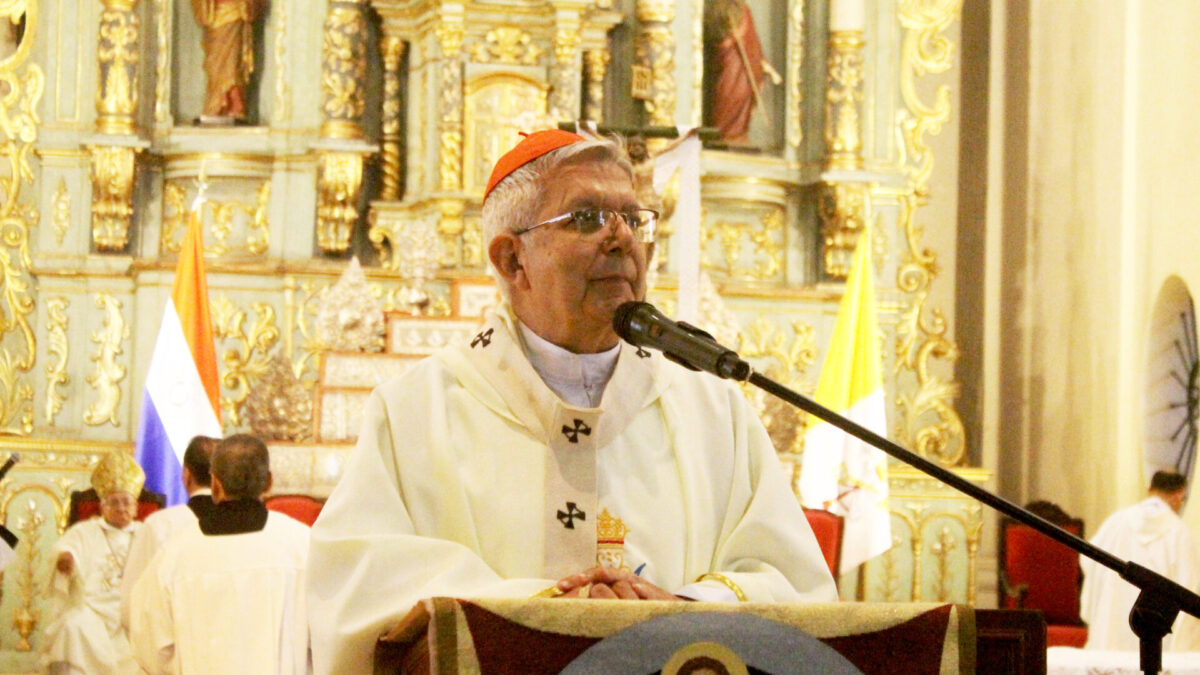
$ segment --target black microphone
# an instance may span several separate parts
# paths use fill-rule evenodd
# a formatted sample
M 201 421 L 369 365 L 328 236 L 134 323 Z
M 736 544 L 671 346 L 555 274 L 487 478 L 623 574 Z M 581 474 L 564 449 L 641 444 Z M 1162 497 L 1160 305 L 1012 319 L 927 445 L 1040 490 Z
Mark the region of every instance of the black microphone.
M 0 479 L 2 479 L 21 458 L 19 453 L 13 452 L 6 461 L 0 468 Z
M 649 303 L 630 301 L 619 306 L 614 314 L 613 326 L 616 333 L 627 342 L 633 345 L 650 347 L 662 351 L 667 358 L 693 370 L 701 370 L 726 378 L 743 381 L 749 378 L 751 371 L 750 365 L 739 357 L 736 352 L 720 345 L 711 335 L 685 322 L 676 322 L 665 316 Z

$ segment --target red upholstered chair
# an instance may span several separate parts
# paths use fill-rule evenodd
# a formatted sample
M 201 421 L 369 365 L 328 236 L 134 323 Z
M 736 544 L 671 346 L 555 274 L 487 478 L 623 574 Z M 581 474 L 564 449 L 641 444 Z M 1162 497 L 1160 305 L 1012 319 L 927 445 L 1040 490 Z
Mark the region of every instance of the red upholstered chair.
M 281 494 L 267 497 L 264 501 L 267 508 L 290 516 L 310 526 L 314 523 L 323 508 L 324 500 L 301 494 Z
M 811 527 L 828 566 L 836 582 L 838 574 L 844 527 L 844 520 L 842 516 L 824 510 L 803 508 L 805 515 Z
M 92 487 L 85 490 L 71 492 L 69 504 L 68 526 L 75 523 L 100 514 L 100 501 L 96 492 Z M 143 488 L 139 496 L 136 520 L 142 521 L 149 515 L 165 506 L 165 495 Z
M 1083 647 L 1087 639 L 1087 628 L 1080 616 L 1080 595 L 1082 576 L 1078 553 L 1027 525 L 1005 518 L 1000 523 L 1000 588 L 1003 592 L 1002 607 L 1042 610 L 1047 624 L 1047 646 Z M 1083 521 L 1069 516 L 1053 503 L 1035 502 L 1028 505 L 1028 509 L 1077 536 L 1083 537 Z

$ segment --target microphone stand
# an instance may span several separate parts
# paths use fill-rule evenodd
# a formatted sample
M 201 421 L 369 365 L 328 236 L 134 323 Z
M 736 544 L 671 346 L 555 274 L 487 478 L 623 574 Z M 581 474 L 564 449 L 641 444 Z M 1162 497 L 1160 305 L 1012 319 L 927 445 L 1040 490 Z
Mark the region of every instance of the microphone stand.
M 904 462 L 1006 515 L 1029 526 L 1114 571 L 1141 591 L 1130 613 L 1129 624 L 1139 639 L 1140 669 L 1147 674 L 1160 672 L 1162 661 L 1162 639 L 1169 633 L 1176 617 L 1181 610 L 1200 619 L 1200 595 L 1143 566 L 1120 559 L 1027 510 L 981 488 L 943 467 L 893 442 L 751 369 L 745 381 L 785 401 Z
M 904 462 L 1111 569 L 1141 591 L 1130 613 L 1130 626 L 1139 639 L 1140 667 L 1145 674 L 1161 672 L 1163 637 L 1169 633 L 1180 610 L 1200 619 L 1200 595 L 1145 567 L 1120 559 L 1025 509 L 987 491 L 948 470 L 755 371 L 733 351 L 720 345 L 707 333 L 685 323 L 671 321 L 645 303 L 630 302 L 618 309 L 614 321 L 616 333 L 632 344 L 657 348 L 671 360 L 693 370 L 703 370 L 719 377 L 748 382 Z

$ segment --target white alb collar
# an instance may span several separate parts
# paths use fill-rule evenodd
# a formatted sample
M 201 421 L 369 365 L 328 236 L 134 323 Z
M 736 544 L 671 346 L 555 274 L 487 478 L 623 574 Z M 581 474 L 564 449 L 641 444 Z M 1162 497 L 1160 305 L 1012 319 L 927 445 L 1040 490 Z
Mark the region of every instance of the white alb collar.
M 517 320 L 525 346 L 525 352 L 532 366 L 549 388 L 566 402 L 574 406 L 594 408 L 599 405 L 605 388 L 615 369 L 620 350 L 620 343 L 607 351 L 591 354 L 577 354 L 551 343 L 535 333 L 522 322 Z

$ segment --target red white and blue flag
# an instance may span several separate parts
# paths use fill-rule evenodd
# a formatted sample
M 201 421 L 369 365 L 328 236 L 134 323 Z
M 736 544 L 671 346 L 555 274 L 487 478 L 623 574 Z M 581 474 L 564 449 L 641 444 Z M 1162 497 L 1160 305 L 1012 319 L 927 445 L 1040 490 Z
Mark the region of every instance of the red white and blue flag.
M 146 488 L 166 495 L 168 506 L 188 501 L 181 477 L 183 455 L 189 441 L 197 435 L 221 438 L 222 430 L 219 418 L 219 384 L 199 219 L 194 208 L 182 245 L 171 296 L 165 307 L 162 322 L 146 377 L 143 408 L 136 441 L 136 458 L 146 473 Z

